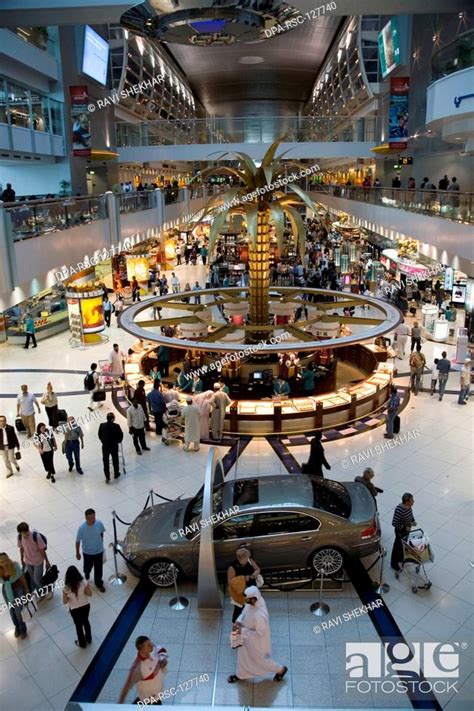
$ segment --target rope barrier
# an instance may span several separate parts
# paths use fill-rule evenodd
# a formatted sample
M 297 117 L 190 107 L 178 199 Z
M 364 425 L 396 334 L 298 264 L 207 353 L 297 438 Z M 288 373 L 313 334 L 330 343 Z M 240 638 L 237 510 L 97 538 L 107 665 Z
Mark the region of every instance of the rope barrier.
M 118 521 L 124 525 L 129 526 L 133 524 L 123 521 L 115 512 L 115 516 Z
M 165 500 L 163 501 L 172 502 L 176 500 L 174 499 L 170 499 L 159 494 L 154 491 L 152 491 L 153 494 L 159 498 Z

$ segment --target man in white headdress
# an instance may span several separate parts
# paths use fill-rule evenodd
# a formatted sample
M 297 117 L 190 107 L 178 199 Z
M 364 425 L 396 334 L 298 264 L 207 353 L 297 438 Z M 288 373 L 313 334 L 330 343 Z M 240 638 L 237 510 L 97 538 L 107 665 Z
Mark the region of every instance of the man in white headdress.
M 214 395 L 214 391 L 208 390 L 194 396 L 194 403 L 199 410 L 200 418 L 200 439 L 209 439 L 209 427 L 211 408 L 212 410 L 211 400 Z
M 189 451 L 189 448 L 192 443 L 194 444 L 194 451 L 198 451 L 200 442 L 200 416 L 198 407 L 193 403 L 193 399 L 191 395 L 187 395 L 186 400 L 187 404 L 182 413 L 185 427 L 184 451 Z
M 228 676 L 228 683 L 234 683 L 243 680 L 274 673 L 274 681 L 280 682 L 288 671 L 288 667 L 279 664 L 271 658 L 271 637 L 268 610 L 259 590 L 256 586 L 250 586 L 244 590 L 246 605 L 234 624 L 233 630 L 239 630 L 242 638 L 242 646 L 238 647 L 236 674 Z
M 232 402 L 228 395 L 224 391 L 220 389 L 221 387 L 219 383 L 214 383 L 214 394 L 211 402 L 212 406 L 211 420 L 212 438 L 215 440 L 221 440 L 223 435 L 223 430 L 226 411 L 226 407 Z

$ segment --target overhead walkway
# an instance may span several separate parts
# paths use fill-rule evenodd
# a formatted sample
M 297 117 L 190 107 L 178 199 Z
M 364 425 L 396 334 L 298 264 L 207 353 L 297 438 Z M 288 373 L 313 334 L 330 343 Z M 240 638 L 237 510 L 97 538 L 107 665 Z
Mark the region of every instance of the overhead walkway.
M 219 153 L 238 151 L 248 153 L 253 159 L 261 160 L 272 142 L 282 138 L 281 151 L 288 151 L 286 159 L 315 159 L 345 157 L 374 157 L 370 150 L 376 146 L 378 132 L 384 121 L 383 117 L 354 118 L 332 117 L 290 117 L 260 117 L 217 119 L 201 119 L 173 122 L 160 120 L 147 122 L 117 124 L 117 145 L 121 162 L 134 162 L 172 160 L 204 161 L 215 158 Z

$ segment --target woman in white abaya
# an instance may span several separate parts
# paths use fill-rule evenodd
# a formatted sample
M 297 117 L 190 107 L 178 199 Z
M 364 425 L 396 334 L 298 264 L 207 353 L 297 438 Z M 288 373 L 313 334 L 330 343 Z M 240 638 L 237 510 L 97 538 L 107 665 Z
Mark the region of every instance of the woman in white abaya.
M 237 649 L 237 665 L 236 674 L 228 677 L 228 682 L 232 683 L 243 680 L 274 673 L 274 681 L 281 681 L 288 670 L 287 666 L 282 666 L 271 658 L 271 636 L 269 624 L 269 617 L 266 605 L 257 586 L 251 586 L 245 589 L 245 605 L 233 628 L 241 630 L 242 646 Z
M 209 439 L 209 433 L 210 415 L 212 407 L 211 402 L 214 392 L 209 390 L 194 396 L 194 404 L 199 408 L 200 428 L 200 439 Z

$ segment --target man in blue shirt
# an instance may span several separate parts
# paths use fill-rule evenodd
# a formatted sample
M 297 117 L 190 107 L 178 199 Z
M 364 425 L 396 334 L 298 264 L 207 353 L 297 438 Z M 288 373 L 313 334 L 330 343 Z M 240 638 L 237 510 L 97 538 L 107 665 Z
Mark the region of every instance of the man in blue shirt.
M 154 379 L 152 391 L 147 396 L 148 407 L 154 417 L 156 432 L 158 435 L 162 435 L 163 423 L 163 415 L 166 411 L 166 402 L 163 395 L 160 390 L 160 382 Z
M 315 385 L 315 375 L 313 370 L 308 366 L 306 366 L 303 371 L 301 375 L 302 380 L 303 392 L 305 396 L 312 395 Z
M 33 348 L 37 348 L 37 344 L 35 334 L 35 329 L 34 320 L 30 314 L 26 317 L 25 323 L 26 341 L 23 348 L 27 349 L 29 348 L 30 338 L 33 343 Z
M 290 392 L 290 388 L 288 383 L 282 378 L 278 378 L 274 380 L 273 391 L 274 395 L 282 395 L 289 396 Z
M 93 567 L 94 570 L 94 583 L 100 592 L 105 592 L 102 576 L 103 576 L 103 557 L 104 549 L 103 536 L 105 528 L 102 522 L 96 519 L 95 512 L 91 507 L 85 511 L 85 522 L 78 528 L 76 539 L 76 556 L 77 560 L 81 560 L 80 546 L 82 542 L 82 552 L 84 560 L 84 564 L 83 569 L 86 580 L 89 580 L 90 574 Z

